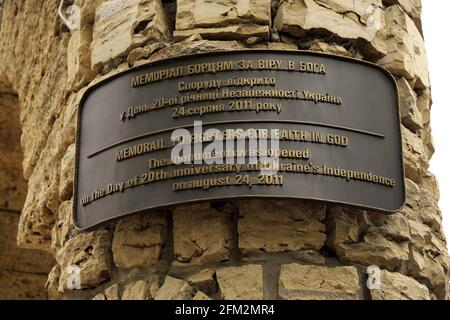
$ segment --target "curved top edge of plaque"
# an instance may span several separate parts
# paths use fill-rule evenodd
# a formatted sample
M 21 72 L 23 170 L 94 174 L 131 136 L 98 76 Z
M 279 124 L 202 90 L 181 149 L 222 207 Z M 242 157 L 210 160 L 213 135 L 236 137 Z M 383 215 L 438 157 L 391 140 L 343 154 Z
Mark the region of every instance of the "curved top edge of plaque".
M 350 57 L 328 53 L 319 52 L 307 50 L 291 50 L 269 49 L 242 49 L 238 50 L 224 50 L 205 53 L 199 53 L 179 55 L 179 56 L 165 58 L 149 62 L 120 71 L 117 72 L 100 80 L 96 81 L 94 80 L 90 83 L 80 99 L 79 105 L 82 105 L 91 92 L 99 86 L 116 78 L 132 72 L 152 66 L 156 66 L 161 64 L 174 62 L 189 58 L 227 54 L 252 53 L 266 53 L 289 54 L 302 54 L 335 59 L 364 65 L 382 72 L 391 80 L 394 85 L 398 95 L 398 89 L 395 77 L 393 75 L 389 70 L 375 63 Z M 397 108 L 399 104 L 397 100 Z
M 153 66 L 179 61 L 188 58 L 229 54 L 250 53 L 300 54 L 328 58 L 359 64 L 376 70 L 382 73 L 390 80 L 393 85 L 396 97 L 397 120 L 401 131 L 400 106 L 398 86 L 394 75 L 387 69 L 375 63 L 350 57 L 328 53 L 319 52 L 307 50 L 292 50 L 270 49 L 240 49 L 238 50 L 225 50 L 202 53 L 186 54 L 173 57 L 164 58 L 146 63 L 123 70 L 97 81 L 92 81 L 81 97 L 78 103 L 76 141 L 76 150 L 75 159 L 77 168 L 79 161 L 79 143 L 82 107 L 85 101 L 92 91 L 98 87 L 119 77 L 138 70 Z M 134 212 L 130 212 L 119 217 L 114 218 L 99 222 L 95 226 L 81 227 L 76 219 L 77 203 L 78 199 L 76 190 L 78 182 L 78 173 L 75 169 L 74 182 L 73 208 L 72 221 L 75 227 L 79 231 L 87 231 L 102 225 L 116 221 L 123 218 L 155 209 L 156 208 L 148 208 Z M 366 206 L 362 207 L 355 204 L 341 202 L 337 202 L 321 199 L 314 199 L 310 198 L 305 200 L 320 201 L 336 205 L 342 205 L 364 210 L 370 210 L 382 212 L 386 214 L 394 214 L 402 210 L 406 204 L 405 172 L 403 160 L 401 161 L 402 179 L 403 190 L 402 195 L 403 200 L 401 206 L 396 209 L 384 209 Z M 180 203 L 175 203 L 168 205 L 166 209 L 177 205 L 197 203 L 201 201 L 212 201 L 220 199 L 211 199 L 195 200 Z M 400 131 L 400 155 L 402 159 L 404 155 L 402 145 L 402 136 Z M 262 197 L 260 198 L 271 199 L 271 197 Z M 244 200 L 247 197 L 239 197 Z M 295 199 L 302 200 L 301 198 L 293 198 Z M 287 201 L 291 198 L 286 197 Z M 158 208 L 162 210 L 165 208 Z

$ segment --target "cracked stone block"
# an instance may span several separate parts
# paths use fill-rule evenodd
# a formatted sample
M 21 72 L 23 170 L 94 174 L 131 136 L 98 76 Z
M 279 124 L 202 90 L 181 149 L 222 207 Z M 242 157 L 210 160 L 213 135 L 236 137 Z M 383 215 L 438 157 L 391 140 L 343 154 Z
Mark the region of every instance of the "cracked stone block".
M 183 39 L 193 35 L 199 35 L 205 39 L 218 40 L 240 40 L 255 37 L 260 37 L 265 40 L 269 40 L 269 32 L 271 24 L 271 2 L 266 0 L 205 0 L 179 0 L 177 3 L 176 28 L 174 35 L 175 39 Z
M 325 267 L 310 265 L 287 264 L 281 266 L 279 281 L 279 291 L 280 297 L 284 300 L 357 300 L 361 299 L 360 279 L 356 267 Z
M 393 5 L 386 9 L 387 43 L 387 56 L 381 59 L 377 63 L 386 68 L 394 74 L 400 77 L 404 77 L 410 82 L 413 89 L 425 89 L 429 87 L 430 83 L 428 69 L 428 63 L 424 41 L 420 33 L 411 18 L 403 11 L 401 7 L 397 5 Z
M 209 207 L 209 204 L 200 204 L 196 205 L 179 207 L 174 210 L 173 215 L 174 251 L 176 259 L 182 263 L 201 264 L 213 262 L 225 261 L 229 259 L 230 252 L 229 251 L 232 232 L 229 220 L 229 215 L 218 211 Z
M 117 58 L 124 57 L 134 48 L 153 42 L 164 42 L 170 40 L 171 36 L 171 29 L 170 22 L 167 16 L 164 8 L 160 0 L 110 0 L 105 2 L 97 8 L 95 22 L 94 24 L 91 60 L 92 66 L 94 70 L 100 69 L 109 62 Z
M 222 299 L 227 300 L 261 300 L 264 298 L 263 283 L 263 273 L 262 266 L 258 265 L 245 265 L 245 266 L 221 268 L 217 270 L 216 274 Z
M 166 240 L 167 229 L 166 222 L 166 217 L 164 213 L 149 213 L 123 219 L 117 223 L 112 244 L 113 255 L 115 264 L 120 268 L 129 269 L 135 267 L 150 267 L 155 265 L 158 261 L 160 257 L 162 248 Z
M 275 26 L 277 30 L 295 37 L 302 38 L 309 34 L 313 34 L 317 32 L 346 41 L 350 41 L 356 46 L 360 48 L 368 58 L 374 59 L 383 57 L 387 51 L 385 40 L 386 35 L 385 28 L 385 18 L 381 0 L 289 0 L 281 3 L 275 19 Z
M 280 200 L 244 200 L 240 202 L 239 213 L 240 217 L 238 222 L 239 244 L 239 248 L 244 255 L 259 252 L 285 252 L 306 250 L 310 249 L 319 250 L 324 246 L 326 237 L 325 232 L 325 224 L 322 222 L 325 218 L 325 205 L 315 202 Z

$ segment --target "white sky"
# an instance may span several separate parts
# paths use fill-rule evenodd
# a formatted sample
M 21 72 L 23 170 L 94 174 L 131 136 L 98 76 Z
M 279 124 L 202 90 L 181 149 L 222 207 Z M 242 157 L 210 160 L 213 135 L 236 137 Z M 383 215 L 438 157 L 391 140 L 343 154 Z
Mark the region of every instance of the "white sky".
M 431 162 L 431 172 L 437 176 L 440 185 L 441 197 L 439 204 L 443 213 L 443 219 L 444 229 L 448 240 L 450 241 L 450 137 L 449 133 L 450 123 L 449 99 L 450 87 L 448 84 L 450 75 L 450 52 L 449 37 L 448 33 L 450 30 L 449 14 L 450 10 L 450 1 L 422 0 L 424 33 L 429 63 L 431 79 L 433 102 L 431 117 L 431 124 L 436 148 L 436 152 Z

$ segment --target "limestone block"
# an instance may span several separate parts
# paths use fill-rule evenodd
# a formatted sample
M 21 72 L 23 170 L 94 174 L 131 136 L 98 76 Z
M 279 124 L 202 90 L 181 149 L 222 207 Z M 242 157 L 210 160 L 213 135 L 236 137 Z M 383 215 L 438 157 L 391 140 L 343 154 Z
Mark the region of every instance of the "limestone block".
M 110 250 L 111 246 L 111 232 L 104 230 L 87 233 L 83 233 L 70 239 L 58 253 L 56 257 L 58 263 L 61 267 L 61 275 L 59 283 L 59 291 L 64 292 L 67 288 L 67 281 L 71 273 L 70 267 L 77 266 L 80 268 L 80 280 L 81 288 L 92 288 L 110 279 L 111 273 L 111 261 L 112 259 Z
M 64 120 L 63 117 L 59 117 L 54 123 L 52 130 L 48 137 L 45 147 L 42 151 L 42 156 L 33 171 L 28 182 L 28 191 L 27 196 L 20 219 L 18 235 L 18 245 L 24 248 L 35 249 L 50 251 L 51 245 L 51 232 L 56 219 L 61 202 L 59 196 L 60 168 L 61 160 L 68 148 L 73 142 L 64 132 L 63 124 Z
M 174 209 L 173 216 L 174 250 L 175 256 L 178 261 L 184 263 L 202 264 L 210 262 L 214 262 L 225 261 L 229 259 L 229 251 L 232 232 L 229 220 L 229 215 L 210 208 L 208 203 L 196 205 L 179 207 Z
M 71 201 L 66 201 L 62 203 L 59 209 L 57 219 L 52 230 L 52 247 L 51 245 L 52 252 L 56 252 L 63 247 L 75 229 L 73 222 L 73 200 L 69 200 Z
M 432 98 L 431 91 L 428 87 L 428 89 L 423 90 L 419 93 L 417 101 L 417 106 L 419 110 L 422 114 L 423 123 L 425 127 L 429 125 L 430 123 L 430 118 L 431 114 L 430 114 L 432 103 Z
M 150 300 L 154 299 L 159 289 L 159 280 L 157 276 L 152 276 L 150 280 L 140 280 L 130 284 L 126 286 L 122 295 L 122 300 Z
M 414 132 L 418 130 L 423 128 L 423 123 L 422 114 L 419 110 L 417 104 L 417 97 L 415 92 L 413 91 L 408 82 L 405 78 L 400 78 L 397 82 L 397 86 L 399 91 L 400 107 L 400 112 L 401 120 L 404 126 L 410 130 Z
M 402 216 L 381 218 L 371 217 L 363 212 L 353 213 L 353 210 L 336 207 L 330 209 L 330 213 L 327 219 L 327 230 L 330 230 L 330 235 L 327 241 L 327 245 L 330 250 L 336 253 L 338 259 L 344 262 L 357 263 L 364 265 L 377 265 L 390 270 L 394 270 L 399 267 L 402 263 L 408 260 L 409 249 L 407 240 L 410 236 L 405 221 Z M 400 230 L 390 226 L 389 223 L 394 223 Z
M 419 132 L 420 135 L 424 146 L 427 158 L 431 160 L 436 150 L 435 151 L 435 146 L 431 128 L 428 124 L 428 126 Z
M 396 75 L 404 77 L 410 82 L 413 89 L 424 89 L 430 86 L 429 75 L 427 68 L 428 64 L 424 42 L 422 37 L 414 23 L 408 15 L 397 4 L 386 8 L 387 43 L 388 51 L 387 56 L 378 61 L 378 64 L 386 68 Z
M 431 292 L 435 294 L 438 299 L 446 299 L 448 296 L 448 256 L 443 252 L 439 255 L 435 257 L 431 255 L 427 255 L 426 252 L 420 252 L 415 249 L 412 250 L 411 258 L 408 262 L 407 269 L 410 275 L 425 282 L 429 287 Z
M 370 290 L 372 300 L 430 300 L 429 289 L 415 280 L 400 273 L 393 273 L 383 270 L 381 273 L 381 289 Z
M 75 161 L 76 145 L 72 143 L 68 148 L 66 152 L 61 161 L 60 177 L 59 188 L 59 197 L 61 201 L 66 201 L 71 199 L 73 194 L 74 182 L 75 166 Z
M 190 276 L 187 280 L 194 288 L 207 294 L 212 294 L 216 292 L 217 292 L 217 284 L 215 279 L 215 275 L 216 271 L 213 269 L 204 269 L 197 273 Z
M 441 199 L 440 198 L 440 191 L 438 182 L 436 176 L 431 173 L 432 172 L 427 172 L 425 176 L 424 176 L 422 180 L 422 184 L 423 188 L 430 192 L 433 197 L 437 200 Z
M 325 217 L 325 205 L 319 203 L 313 202 L 278 200 L 246 200 L 240 202 L 240 218 L 238 223 L 239 243 L 239 247 L 243 254 L 248 254 L 259 251 L 270 252 L 275 252 L 298 251 L 308 249 L 320 250 L 323 246 L 325 242 L 325 226 L 322 222 Z
M 245 266 L 221 268 L 217 270 L 216 274 L 222 299 L 227 300 L 261 300 L 264 298 L 263 283 L 263 271 L 261 265 L 245 265 Z
M 402 125 L 401 129 L 403 140 L 403 146 L 404 164 L 405 176 L 410 179 L 416 182 L 420 182 L 422 177 L 425 175 L 429 167 L 427 155 L 423 144 L 420 138 Z
M 195 295 L 193 299 L 191 300 L 198 301 L 205 301 L 212 300 L 212 299 L 202 292 L 200 291 L 198 291 Z
M 72 31 L 70 41 L 69 39 L 67 64 L 68 70 L 67 89 L 75 91 L 88 84 L 95 77 L 96 73 L 91 68 L 91 54 L 90 47 L 92 40 L 93 29 L 91 25 L 82 26 L 82 29 Z
M 105 296 L 107 300 L 120 300 L 119 291 L 118 285 L 116 284 L 113 285 L 109 287 L 105 290 Z
M 140 47 L 132 50 L 129 54 L 127 59 L 128 63 L 130 66 L 134 66 L 135 62 L 139 60 L 146 59 L 147 59 L 155 52 L 161 49 L 166 47 L 166 45 L 162 43 L 155 43 L 144 47 Z
M 115 263 L 118 267 L 127 269 L 135 267 L 147 267 L 155 265 L 159 259 L 161 254 L 161 250 L 166 240 L 166 217 L 164 213 L 152 213 L 150 214 L 140 215 L 124 219 L 118 222 L 114 234 L 114 239 L 112 245 L 112 249 Z
M 360 293 L 360 281 L 356 267 L 327 267 L 293 264 L 281 265 L 279 284 L 279 294 L 282 299 L 287 300 L 358 300 L 361 298 Z
M 194 295 L 194 289 L 190 286 L 188 282 L 168 276 L 167 276 L 163 284 L 155 296 L 155 300 L 191 300 Z
M 92 300 L 95 300 L 102 301 L 106 300 L 106 298 L 104 294 L 99 294 L 95 296 Z
M 47 289 L 48 295 L 48 299 L 51 300 L 60 300 L 61 296 L 61 294 L 59 291 L 59 281 L 61 273 L 61 269 L 59 265 L 55 265 L 52 269 L 48 275 L 48 276 L 47 280 L 45 284 L 45 288 Z
M 171 36 L 171 30 L 170 23 L 163 6 L 160 0 L 110 0 L 104 2 L 101 6 L 97 8 L 93 34 L 93 41 L 91 45 L 92 55 L 91 57 L 93 69 L 99 69 L 110 61 L 126 55 L 133 49 L 144 44 L 151 42 L 161 42 L 168 41 Z
M 371 213 L 367 213 L 367 221 L 369 221 L 369 225 L 367 231 L 381 234 L 385 238 L 401 242 L 402 241 L 408 241 L 411 239 L 410 234 L 410 230 L 407 218 L 401 213 L 397 213 L 389 215 L 385 214 Z
M 257 38 L 261 40 L 269 40 L 269 27 L 265 26 L 250 24 L 252 25 L 233 25 L 220 28 L 198 28 L 186 30 L 176 30 L 173 35 L 175 41 L 178 41 L 186 39 L 194 35 L 200 36 L 204 39 L 215 40 L 243 40 L 248 39 Z
M 419 31 L 422 32 L 422 26 L 421 19 L 422 7 L 421 0 L 383 0 L 383 3 L 388 6 L 396 4 L 400 5 L 400 6 L 410 17 L 414 22 Z
M 357 46 L 361 48 L 365 55 L 371 58 L 382 57 L 385 55 L 387 50 L 385 40 L 385 21 L 384 12 L 382 7 L 381 0 L 358 0 L 354 1 L 348 0 L 289 0 L 282 3 L 279 8 L 275 20 L 275 27 L 280 31 L 296 37 L 302 38 L 309 33 L 314 33 L 317 29 L 322 33 L 335 36 L 341 39 L 352 42 Z
M 335 44 L 329 44 L 324 42 L 318 41 L 314 41 L 309 47 L 308 49 L 312 51 L 320 52 L 338 55 L 350 57 L 354 56 L 347 50 L 343 47 L 339 45 Z
M 269 40 L 269 31 L 271 23 L 271 2 L 266 0 L 222 0 L 218 1 L 208 0 L 179 0 L 177 3 L 176 28 L 174 35 L 175 39 L 185 38 L 197 34 L 207 39 L 230 40 L 246 39 L 252 37 L 260 37 L 265 40 Z
M 182 42 L 174 44 L 157 52 L 151 56 L 150 61 L 154 61 L 178 56 L 182 55 L 186 55 L 198 53 L 206 53 L 222 51 L 237 50 L 243 49 L 246 47 L 236 41 L 220 41 L 198 40 L 193 40 L 190 38 Z

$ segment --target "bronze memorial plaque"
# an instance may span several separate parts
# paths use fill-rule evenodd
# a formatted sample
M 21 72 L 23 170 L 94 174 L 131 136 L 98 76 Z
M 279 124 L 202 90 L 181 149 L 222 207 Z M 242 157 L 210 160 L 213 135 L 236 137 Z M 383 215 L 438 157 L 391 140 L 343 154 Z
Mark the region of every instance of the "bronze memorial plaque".
M 85 94 L 79 107 L 74 205 L 76 226 L 83 230 L 123 216 L 197 201 L 239 199 L 251 197 L 319 200 L 387 212 L 399 211 L 405 201 L 405 190 L 397 87 L 394 79 L 386 70 L 373 64 L 343 57 L 300 51 L 247 50 L 193 55 L 160 61 L 128 70 L 93 86 Z

